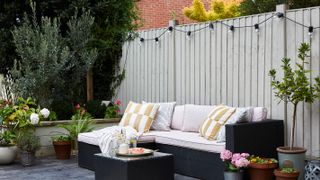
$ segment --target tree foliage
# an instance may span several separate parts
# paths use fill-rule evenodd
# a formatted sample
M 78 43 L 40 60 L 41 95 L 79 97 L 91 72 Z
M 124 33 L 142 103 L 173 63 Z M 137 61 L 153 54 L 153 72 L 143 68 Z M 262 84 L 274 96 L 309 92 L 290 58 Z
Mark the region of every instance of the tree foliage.
M 138 18 L 134 0 L 50 0 L 46 1 L 40 0 L 33 0 L 37 3 L 36 12 L 37 22 L 41 25 L 43 15 L 49 18 L 59 18 L 58 30 L 63 38 L 69 38 L 69 27 L 68 22 L 73 18 L 75 10 L 85 8 L 86 11 L 90 11 L 94 19 L 90 34 L 90 41 L 85 45 L 89 49 L 96 49 L 98 54 L 97 59 L 93 65 L 94 79 L 94 98 L 97 100 L 107 100 L 111 98 L 123 76 L 119 71 L 119 63 L 122 53 L 122 47 L 123 43 L 127 38 L 128 32 L 135 30 L 137 26 L 135 23 Z M 19 26 L 23 24 L 23 14 L 32 15 L 32 11 L 29 4 L 29 0 L 12 1 L 10 0 L 0 0 L 0 49 L 1 73 L 5 73 L 12 68 L 15 60 L 20 61 L 20 57 L 17 55 L 13 41 L 12 31 L 14 26 Z M 73 102 L 86 102 L 86 83 L 82 73 L 78 75 L 82 80 L 81 85 L 76 89 L 79 91 L 70 96 L 62 90 L 55 93 L 59 94 L 57 101 L 69 101 L 70 105 Z M 76 71 L 68 71 L 62 76 L 69 77 L 70 73 L 76 73 Z M 65 85 L 75 82 L 70 78 L 65 78 L 65 81 L 70 80 Z M 64 89 L 69 92 L 70 86 L 66 86 Z M 74 56 L 81 57 L 81 51 Z M 67 41 L 66 44 L 70 47 L 70 42 Z M 82 46 L 85 44 L 81 43 L 78 45 Z M 61 102 L 55 102 L 56 105 Z
M 299 52 L 298 57 L 300 62 L 296 63 L 296 67 L 294 70 L 291 66 L 291 59 L 287 58 L 282 58 L 282 64 L 283 76 L 281 81 L 276 79 L 277 73 L 275 69 L 270 70 L 269 74 L 272 79 L 272 85 L 276 97 L 285 102 L 292 103 L 294 107 L 292 128 L 291 131 L 291 148 L 293 147 L 294 141 L 294 136 L 296 120 L 297 105 L 301 102 L 313 103 L 316 98 L 320 98 L 320 78 L 318 77 L 315 78 L 315 84 L 312 84 L 310 78 L 310 70 L 307 70 L 305 66 L 309 64 L 308 60 L 310 51 L 310 46 L 306 43 L 302 43 L 298 50 Z
M 194 0 L 193 3 L 194 4 L 190 7 L 184 7 L 183 11 L 186 17 L 190 19 L 195 20 L 200 22 L 211 21 L 222 19 L 231 18 L 236 17 L 240 15 L 238 8 L 238 3 L 234 1 L 227 3 L 221 0 L 212 0 L 210 5 L 210 9 L 211 10 L 207 11 L 202 0 Z
M 76 97 L 84 77 L 89 68 L 94 62 L 97 56 L 96 50 L 86 48 L 86 45 L 90 38 L 90 30 L 93 23 L 94 19 L 89 12 L 84 12 L 79 17 L 77 11 L 67 24 L 68 28 L 67 34 L 64 38 L 60 32 L 60 20 L 57 18 L 42 17 L 40 23 L 37 22 L 35 10 L 35 5 L 33 5 L 33 15 L 30 20 L 26 14 L 23 19 L 23 23 L 19 26 L 14 28 L 13 33 L 13 41 L 16 47 L 16 51 L 19 59 L 11 72 L 15 81 L 15 92 L 23 97 L 34 97 L 39 103 L 42 106 L 50 107 L 54 99 L 72 97 Z M 62 91 L 64 92 L 62 98 L 61 95 Z
M 276 10 L 276 5 L 280 3 L 286 3 L 288 4 L 290 9 L 302 8 L 315 6 L 319 6 L 320 4 L 320 0 L 244 0 L 240 5 L 240 9 L 241 15 L 247 15 L 256 14 L 274 11 Z

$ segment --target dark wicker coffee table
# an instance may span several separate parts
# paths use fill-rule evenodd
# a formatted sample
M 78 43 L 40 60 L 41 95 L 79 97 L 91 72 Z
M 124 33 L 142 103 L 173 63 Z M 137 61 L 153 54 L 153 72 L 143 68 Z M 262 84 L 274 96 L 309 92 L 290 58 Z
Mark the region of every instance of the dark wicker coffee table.
M 149 156 L 131 158 L 125 157 L 120 157 L 113 155 L 105 154 L 99 153 L 101 154 L 95 154 L 95 179 L 98 180 L 174 180 L 173 155 L 158 152 L 154 152 L 154 154 Z

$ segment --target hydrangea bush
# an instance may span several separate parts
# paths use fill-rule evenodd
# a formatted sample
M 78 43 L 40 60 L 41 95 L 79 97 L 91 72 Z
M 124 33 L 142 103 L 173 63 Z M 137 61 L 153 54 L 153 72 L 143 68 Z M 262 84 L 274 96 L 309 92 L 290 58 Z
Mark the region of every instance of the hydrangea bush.
M 221 152 L 220 156 L 221 160 L 225 163 L 226 171 L 237 172 L 247 167 L 250 163 L 249 159 L 247 159 L 251 156 L 247 153 L 232 153 L 232 152 L 228 150 L 225 150 Z

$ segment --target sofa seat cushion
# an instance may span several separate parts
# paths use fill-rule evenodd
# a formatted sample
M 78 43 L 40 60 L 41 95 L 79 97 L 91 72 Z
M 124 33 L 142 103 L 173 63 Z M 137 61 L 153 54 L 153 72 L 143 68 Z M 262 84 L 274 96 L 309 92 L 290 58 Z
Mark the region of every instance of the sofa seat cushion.
M 184 132 L 177 130 L 173 130 L 169 131 L 159 131 L 151 133 L 155 136 L 155 142 L 157 143 L 182 147 L 210 152 L 218 153 L 222 152 L 225 148 L 225 143 L 219 143 L 216 141 L 211 141 L 207 140 L 199 135 L 199 133 L 189 132 Z
M 89 144 L 99 146 L 99 139 L 103 133 L 103 130 L 96 130 L 98 131 L 94 131 L 85 133 L 80 133 L 78 136 L 78 140 L 79 142 L 83 142 Z M 138 142 L 139 143 L 143 143 L 154 142 L 155 140 L 155 135 L 154 131 L 149 131 L 151 132 L 145 133 L 139 137 Z M 155 132 L 157 132 L 156 130 Z

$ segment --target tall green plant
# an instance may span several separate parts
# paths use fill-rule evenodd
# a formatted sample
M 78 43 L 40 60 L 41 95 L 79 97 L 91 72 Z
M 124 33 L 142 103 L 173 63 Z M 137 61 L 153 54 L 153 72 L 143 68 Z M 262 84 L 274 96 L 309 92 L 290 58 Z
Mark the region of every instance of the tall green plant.
M 294 144 L 295 138 L 296 121 L 297 109 L 299 103 L 302 102 L 312 103 L 318 98 L 320 98 L 319 93 L 320 95 L 320 79 L 318 76 L 315 80 L 316 84 L 314 85 L 310 82 L 309 75 L 311 71 L 306 69 L 305 66 L 310 63 L 308 61 L 310 49 L 310 45 L 306 43 L 302 43 L 298 50 L 299 52 L 298 57 L 300 61 L 299 63 L 296 63 L 295 71 L 291 66 L 291 59 L 287 58 L 282 58 L 282 64 L 283 62 L 282 69 L 284 74 L 282 79 L 280 82 L 276 77 L 277 73 L 275 69 L 270 70 L 269 74 L 272 79 L 272 85 L 276 97 L 285 102 L 292 103 L 294 110 L 293 109 L 292 123 L 290 141 L 290 148 L 292 149 Z
M 16 47 L 16 51 L 20 59 L 15 64 L 14 68 L 11 72 L 16 83 L 15 91 L 23 97 L 34 97 L 39 103 L 42 106 L 50 107 L 54 99 L 58 99 L 76 96 L 81 88 L 85 75 L 89 68 L 94 62 L 97 56 L 96 49 L 88 49 L 86 46 L 90 38 L 90 29 L 95 19 L 88 12 L 82 11 L 81 17 L 77 11 L 68 23 L 68 29 L 67 36 L 63 37 L 60 31 L 61 24 L 59 18 L 54 18 L 42 17 L 41 22 L 38 23 L 35 10 L 35 4 L 32 3 L 33 15 L 30 21 L 27 15 L 25 15 L 22 25 L 15 28 L 13 32 L 14 43 Z

